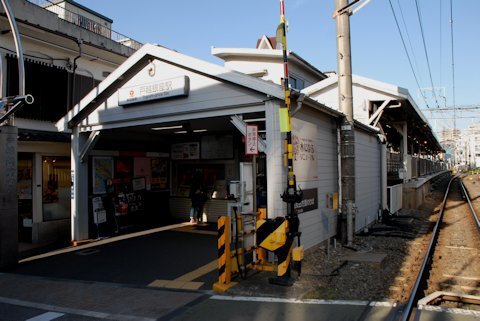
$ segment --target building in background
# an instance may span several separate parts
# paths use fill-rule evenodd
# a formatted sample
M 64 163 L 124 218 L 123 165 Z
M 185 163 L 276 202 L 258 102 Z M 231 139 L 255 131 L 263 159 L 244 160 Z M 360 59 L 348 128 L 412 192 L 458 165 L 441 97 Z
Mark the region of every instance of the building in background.
M 225 68 L 236 71 L 264 80 L 279 84 L 281 83 L 284 76 L 283 55 L 281 48 L 281 44 L 277 44 L 275 37 L 268 37 L 264 34 L 257 42 L 256 48 L 218 48 L 212 47 L 211 54 L 223 60 Z M 289 83 L 292 89 L 299 91 L 322 80 L 328 76 L 319 70 L 293 51 L 288 51 Z
M 480 167 L 480 124 L 471 124 L 466 128 L 461 130 L 461 132 L 457 141 L 457 146 L 458 164 L 462 170 L 467 170 L 476 168 Z
M 111 30 L 112 20 L 73 1 L 31 1 L 19 0 L 10 2 L 20 31 L 24 54 L 26 93 L 34 95 L 35 104 L 25 106 L 14 115 L 13 122 L 18 129 L 18 196 L 19 242 L 44 243 L 61 240 L 66 241 L 70 240 L 70 192 L 71 186 L 70 163 L 70 134 L 57 132 L 54 124 L 83 97 L 139 48 L 141 44 Z M 18 63 L 13 39 L 8 21 L 2 7 L 0 13 L 1 42 L 0 51 L 0 96 L 5 97 L 18 93 Z

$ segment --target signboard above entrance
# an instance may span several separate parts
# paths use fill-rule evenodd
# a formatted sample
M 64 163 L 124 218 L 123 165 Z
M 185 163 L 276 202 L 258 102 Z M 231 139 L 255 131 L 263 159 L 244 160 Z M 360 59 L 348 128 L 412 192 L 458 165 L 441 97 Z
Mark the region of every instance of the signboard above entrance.
M 122 106 L 148 101 L 171 98 L 174 97 L 184 97 L 189 95 L 189 80 L 188 76 L 179 76 L 181 77 L 172 78 L 139 85 L 130 87 L 120 88 L 118 92 L 119 105 L 124 105 Z

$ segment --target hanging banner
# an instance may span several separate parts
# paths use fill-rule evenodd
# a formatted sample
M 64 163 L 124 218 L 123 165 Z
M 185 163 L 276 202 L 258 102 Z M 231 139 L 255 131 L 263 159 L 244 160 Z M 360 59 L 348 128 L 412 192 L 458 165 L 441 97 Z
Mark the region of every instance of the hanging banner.
M 292 138 L 293 160 L 297 182 L 318 180 L 317 151 L 316 139 L 317 135 L 317 125 L 301 120 L 294 118 L 291 119 L 292 129 Z
M 247 124 L 246 127 L 245 148 L 245 155 L 258 155 L 258 125 L 251 125 Z

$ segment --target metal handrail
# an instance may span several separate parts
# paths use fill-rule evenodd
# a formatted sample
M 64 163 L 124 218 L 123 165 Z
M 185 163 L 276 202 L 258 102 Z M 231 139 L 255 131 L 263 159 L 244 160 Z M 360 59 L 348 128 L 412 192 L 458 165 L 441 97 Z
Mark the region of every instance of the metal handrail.
M 138 50 L 143 44 L 129 37 L 115 31 L 105 26 L 98 22 L 68 10 L 49 0 L 26 0 L 29 2 L 47 11 L 57 14 L 58 18 L 67 21 L 92 32 L 105 37 L 130 48 Z

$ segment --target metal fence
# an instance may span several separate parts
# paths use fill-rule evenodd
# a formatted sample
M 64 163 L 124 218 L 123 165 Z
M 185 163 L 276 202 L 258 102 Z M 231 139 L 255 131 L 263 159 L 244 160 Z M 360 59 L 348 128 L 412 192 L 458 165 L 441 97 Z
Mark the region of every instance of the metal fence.
M 387 152 L 387 175 L 390 177 L 398 177 L 399 170 L 404 167 L 403 166 L 401 158 L 401 155 L 398 153 Z
M 408 180 L 432 174 L 441 171 L 448 169 L 444 162 L 433 160 L 407 155 L 406 166 L 406 177 L 402 177 L 399 175 L 400 171 L 404 168 L 403 164 L 402 155 L 398 153 L 387 152 L 387 174 L 389 178 L 404 178 Z
M 53 2 L 46 0 L 27 0 L 27 1 L 40 7 L 48 11 L 55 13 L 61 19 L 67 21 L 87 30 L 105 37 L 133 49 L 138 50 L 143 44 L 139 42 L 113 30 L 103 25 L 99 22 L 93 20 L 86 17 L 70 11 L 64 8 Z

